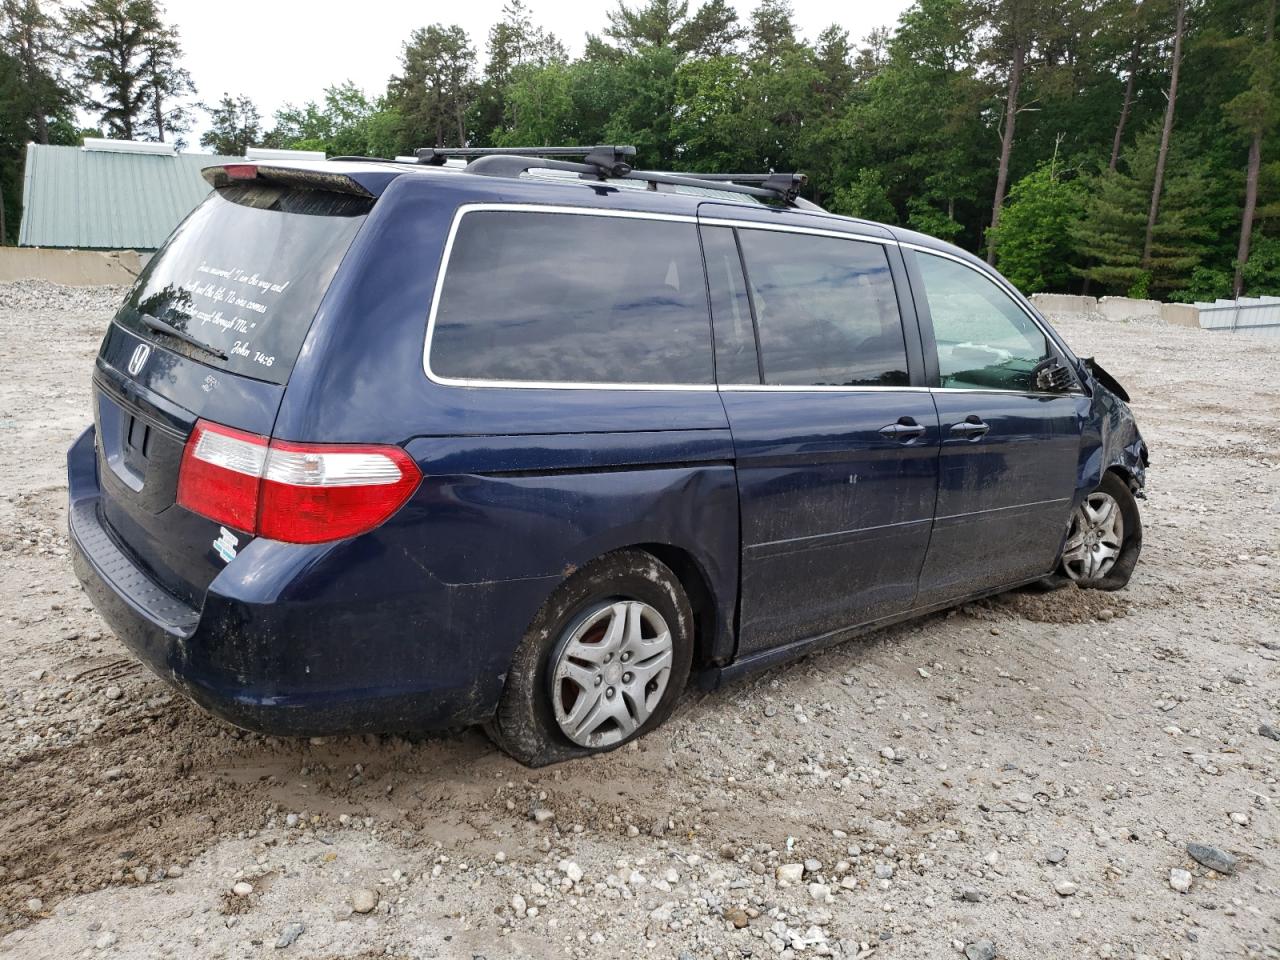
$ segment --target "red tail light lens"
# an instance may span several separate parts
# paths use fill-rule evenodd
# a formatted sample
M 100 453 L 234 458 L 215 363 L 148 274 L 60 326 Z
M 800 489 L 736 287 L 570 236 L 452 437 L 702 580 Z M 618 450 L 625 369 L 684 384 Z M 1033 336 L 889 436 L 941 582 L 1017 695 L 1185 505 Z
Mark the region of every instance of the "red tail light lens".
M 196 425 L 184 449 L 178 482 L 177 501 L 179 505 L 228 527 L 252 533 L 256 530 L 261 476 L 268 454 L 268 440 L 264 437 L 200 421 Z
M 268 538 L 297 543 L 313 543 L 344 538 L 372 529 L 394 514 L 419 485 L 421 474 L 413 460 L 398 446 L 302 445 L 278 441 L 271 443 L 265 468 L 258 533 Z
M 200 420 L 185 449 L 178 487 L 179 505 L 228 526 L 268 538 L 292 543 L 316 543 L 346 538 L 374 529 L 397 511 L 421 482 L 421 472 L 403 449 L 394 446 L 309 444 L 274 441 Z
M 228 164 L 223 167 L 224 172 L 229 178 L 239 180 L 252 180 L 257 178 L 258 172 L 257 166 L 252 164 Z

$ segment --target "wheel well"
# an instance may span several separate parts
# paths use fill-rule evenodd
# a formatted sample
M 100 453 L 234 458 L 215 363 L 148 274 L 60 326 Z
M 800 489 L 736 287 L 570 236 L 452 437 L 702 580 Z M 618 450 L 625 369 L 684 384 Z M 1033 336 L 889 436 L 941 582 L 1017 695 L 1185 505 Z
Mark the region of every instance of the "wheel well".
M 686 550 L 666 544 L 646 543 L 634 547 L 651 554 L 671 569 L 678 579 L 688 598 L 694 615 L 695 629 L 694 660 L 695 667 L 709 663 L 717 625 L 715 603 L 711 588 L 705 574 L 693 556 Z
M 1136 490 L 1135 480 L 1132 472 L 1122 465 L 1117 464 L 1113 464 L 1104 471 L 1104 477 L 1106 473 L 1114 473 L 1123 481 L 1128 489 L 1132 492 Z

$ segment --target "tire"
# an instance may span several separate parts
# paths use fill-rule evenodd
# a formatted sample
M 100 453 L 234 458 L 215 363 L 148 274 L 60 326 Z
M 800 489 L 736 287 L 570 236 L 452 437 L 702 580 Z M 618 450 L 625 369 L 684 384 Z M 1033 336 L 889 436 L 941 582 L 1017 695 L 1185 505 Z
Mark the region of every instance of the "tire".
M 694 621 L 689 601 L 673 571 L 650 554 L 637 550 L 623 550 L 601 557 L 565 580 L 539 610 L 516 650 L 494 718 L 485 730 L 499 747 L 526 766 L 535 767 L 613 750 L 657 727 L 669 717 L 685 686 L 692 662 Z M 669 657 L 663 659 L 663 625 L 670 640 Z
M 1062 557 L 1056 570 L 1045 582 L 1046 586 L 1057 587 L 1074 583 L 1081 588 L 1113 591 L 1124 588 L 1130 580 L 1141 553 L 1143 535 L 1141 519 L 1136 499 L 1124 480 L 1114 472 L 1107 472 L 1099 485 L 1073 512 Z M 1112 515 L 1105 512 L 1107 504 L 1113 504 L 1119 516 L 1119 536 L 1115 536 L 1117 527 L 1111 525 Z M 1104 556 L 1111 550 L 1115 551 L 1114 556 Z M 1102 555 L 1102 560 L 1089 559 Z

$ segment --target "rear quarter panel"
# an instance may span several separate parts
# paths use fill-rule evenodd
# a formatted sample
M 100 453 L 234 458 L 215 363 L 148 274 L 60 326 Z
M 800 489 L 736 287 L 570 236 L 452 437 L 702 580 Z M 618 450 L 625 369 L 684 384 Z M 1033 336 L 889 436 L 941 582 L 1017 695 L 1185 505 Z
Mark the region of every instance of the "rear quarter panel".
M 677 548 L 691 556 L 715 599 L 714 637 L 702 638 L 718 650 L 730 650 L 738 576 L 738 506 L 727 417 L 715 388 L 683 390 L 614 390 L 444 386 L 428 380 L 422 363 L 427 321 L 448 228 L 459 204 L 498 201 L 590 204 L 594 194 L 584 188 L 548 198 L 544 185 L 457 176 L 445 187 L 428 179 L 405 176 L 393 183 L 378 202 L 344 262 L 299 357 L 282 403 L 274 436 L 293 441 L 402 443 L 420 466 L 424 483 L 390 523 L 344 548 L 365 573 L 324 561 L 335 586 L 413 613 L 417 634 L 443 654 L 460 656 L 487 678 L 499 678 L 538 607 L 564 578 L 602 553 L 632 545 L 655 544 Z M 609 207 L 656 209 L 653 193 L 636 198 L 611 196 Z

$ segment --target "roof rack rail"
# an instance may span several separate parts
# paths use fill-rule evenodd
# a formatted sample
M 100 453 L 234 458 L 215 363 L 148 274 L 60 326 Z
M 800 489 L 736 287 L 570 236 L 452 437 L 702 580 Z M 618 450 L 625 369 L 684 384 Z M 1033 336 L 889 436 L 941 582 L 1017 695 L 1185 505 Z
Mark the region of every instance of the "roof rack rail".
M 800 190 L 808 182 L 805 174 L 775 172 L 743 174 L 676 173 L 638 170 L 634 168 L 635 147 L 630 145 L 596 145 L 592 146 L 522 147 L 425 147 L 413 151 L 419 165 L 443 166 L 449 158 L 469 159 L 464 172 L 478 176 L 517 177 L 531 169 L 561 170 L 599 179 L 628 179 L 646 182 L 656 187 L 660 185 L 699 187 L 781 201 L 795 208 L 822 211 L 821 207 L 799 196 Z M 376 158 L 336 157 L 333 160 L 372 160 Z M 577 161 L 562 158 L 583 158 Z

